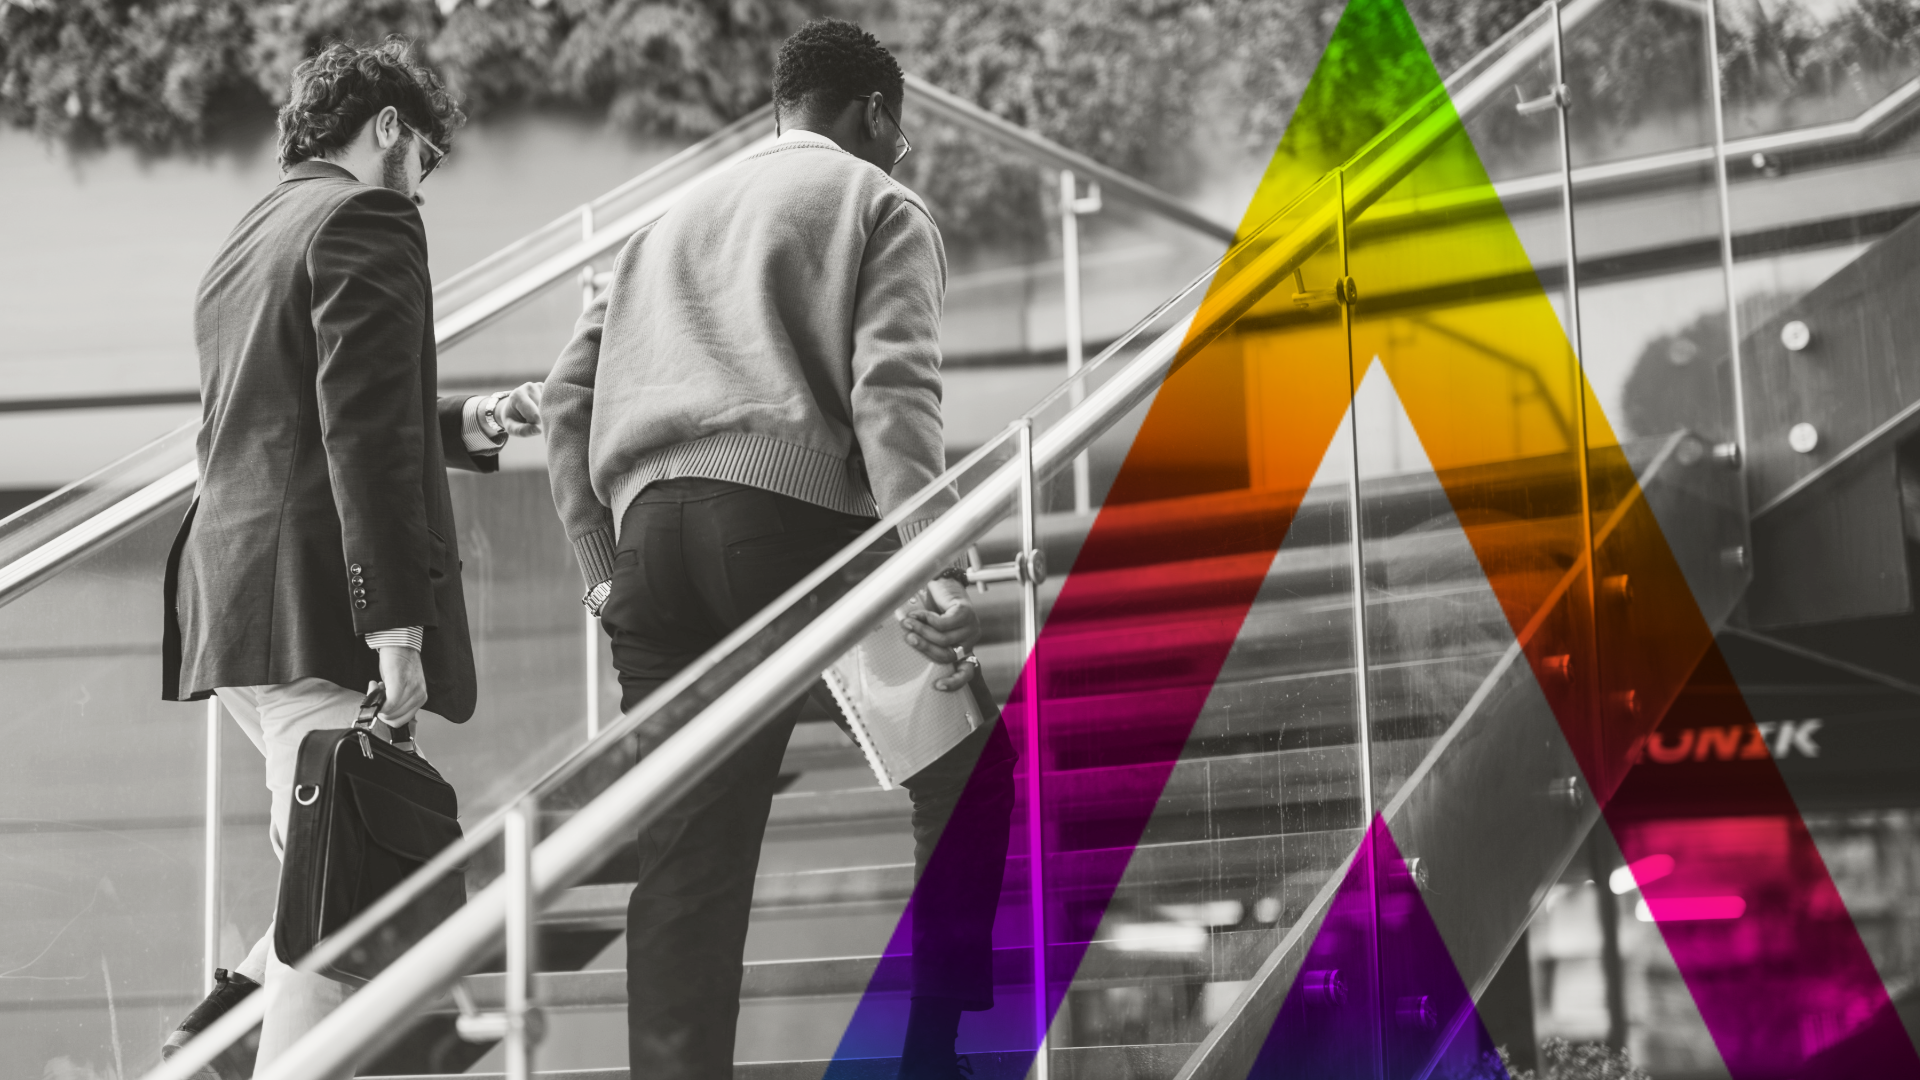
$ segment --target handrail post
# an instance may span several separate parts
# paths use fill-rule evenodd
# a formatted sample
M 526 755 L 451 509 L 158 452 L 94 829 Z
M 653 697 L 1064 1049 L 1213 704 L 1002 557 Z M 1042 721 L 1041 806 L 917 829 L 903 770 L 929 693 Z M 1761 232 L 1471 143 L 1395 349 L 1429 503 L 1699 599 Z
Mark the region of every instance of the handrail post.
M 1717 0 L 1705 0 L 1704 9 L 1708 55 L 1708 70 L 1713 102 L 1714 175 L 1720 222 L 1720 256 L 1727 313 L 1727 329 L 1733 404 L 1733 447 L 1730 460 L 1735 467 L 1741 467 L 1748 459 L 1748 422 L 1744 389 L 1744 380 L 1732 229 L 1730 187 L 1726 161 L 1727 155 L 1723 91 L 1717 37 Z M 1743 523 L 1750 519 L 1750 488 L 1744 480 L 1737 485 Z
M 1364 372 L 1353 352 L 1353 317 L 1357 294 L 1351 272 L 1345 168 L 1335 170 L 1335 234 L 1341 273 L 1333 292 L 1341 314 L 1349 388 L 1348 432 L 1349 438 L 1348 542 L 1352 595 L 1352 636 L 1354 653 L 1361 838 L 1358 854 L 1367 889 L 1368 1027 L 1370 1077 L 1384 1077 L 1384 1000 L 1380 983 L 1382 970 L 1378 926 L 1380 910 L 1377 888 L 1377 860 L 1372 837 L 1375 803 L 1372 749 L 1370 658 L 1366 606 L 1367 582 L 1363 544 L 1362 482 L 1359 443 L 1360 412 L 1354 399 Z
M 584 661 L 585 721 L 588 740 L 596 739 L 602 727 L 600 683 L 602 682 L 599 621 L 592 611 L 586 610 L 583 615 L 584 635 Z M 582 267 L 579 277 L 583 312 L 591 308 L 596 298 L 596 273 L 592 262 Z M 586 204 L 581 207 L 583 237 L 590 240 L 593 228 L 592 205 Z
M 453 995 L 460 1010 L 455 1029 L 461 1038 L 471 1042 L 501 1042 L 505 1080 L 531 1080 L 533 1049 L 544 1035 L 544 1017 L 533 1001 L 533 922 L 535 913 L 532 865 L 538 802 L 530 796 L 513 805 L 502 821 L 504 902 L 503 907 L 503 931 L 505 950 L 502 1007 L 498 1012 L 478 1012 L 464 987 L 456 982 Z
M 1546 0 L 1552 15 L 1553 103 L 1557 114 L 1566 274 L 1565 285 L 1572 368 L 1570 381 L 1576 425 L 1577 444 L 1573 449 L 1580 504 L 1582 545 L 1586 560 L 1583 591 L 1586 615 L 1585 683 L 1586 703 L 1592 727 L 1591 747 L 1598 760 L 1604 760 L 1601 707 L 1604 698 L 1597 583 L 1598 570 L 1592 492 L 1592 450 L 1584 368 L 1584 348 L 1579 289 L 1576 207 L 1573 177 L 1570 122 L 1571 94 L 1565 50 L 1565 26 L 1557 0 Z
M 1066 357 L 1068 377 L 1072 381 L 1069 391 L 1071 405 L 1077 407 L 1085 398 L 1085 384 L 1077 378 L 1084 365 L 1084 337 L 1078 216 L 1099 212 L 1102 206 L 1098 184 L 1091 185 L 1087 197 L 1078 196 L 1076 176 L 1072 170 L 1062 169 L 1059 174 L 1059 202 L 1061 222 L 1064 287 L 1063 294 Z M 1090 477 L 1089 452 L 1083 452 L 1075 457 L 1072 468 L 1074 514 L 1083 515 L 1090 513 Z
M 1038 546 L 1033 424 L 1029 416 L 1018 421 L 1018 451 L 1021 463 L 1019 501 L 1022 554 L 1022 634 L 1026 661 L 1023 667 L 1023 696 L 1026 708 L 1024 740 L 1029 909 L 1032 950 L 1033 1009 L 1036 1043 L 1034 1080 L 1050 1080 L 1050 1041 L 1048 1037 L 1051 1017 L 1047 957 L 1044 806 L 1042 778 L 1045 746 L 1042 739 L 1038 642 L 1038 574 L 1032 571 Z
M 219 964 L 221 913 L 222 781 L 221 766 L 223 733 L 222 708 L 218 697 L 208 697 L 206 705 L 206 728 L 204 857 L 203 862 L 203 979 L 210 993 L 215 986 L 214 973 Z
M 505 873 L 510 884 L 506 894 L 505 929 L 506 962 L 504 1008 L 506 1025 L 504 1061 L 507 1080 L 530 1080 L 532 1069 L 532 1049 L 541 1034 L 532 1004 L 533 901 L 531 867 L 535 811 L 532 799 L 523 800 L 504 822 Z

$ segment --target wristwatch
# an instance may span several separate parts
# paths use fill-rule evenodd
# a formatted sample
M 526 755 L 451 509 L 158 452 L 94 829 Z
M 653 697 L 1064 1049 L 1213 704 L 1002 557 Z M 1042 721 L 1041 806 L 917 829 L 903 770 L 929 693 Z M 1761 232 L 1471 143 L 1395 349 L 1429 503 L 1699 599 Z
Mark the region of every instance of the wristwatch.
M 599 617 L 610 593 L 611 579 L 595 585 L 582 599 L 582 603 L 593 616 Z
M 483 399 L 479 411 L 480 425 L 483 433 L 489 438 L 497 441 L 503 438 L 507 433 L 503 423 L 498 418 L 497 413 L 508 394 L 504 392 L 496 392 Z

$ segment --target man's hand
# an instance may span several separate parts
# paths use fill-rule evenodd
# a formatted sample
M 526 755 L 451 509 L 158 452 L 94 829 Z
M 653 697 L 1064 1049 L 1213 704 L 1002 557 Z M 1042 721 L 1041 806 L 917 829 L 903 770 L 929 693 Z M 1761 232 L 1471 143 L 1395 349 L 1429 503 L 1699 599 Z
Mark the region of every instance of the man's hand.
M 978 665 L 972 657 L 972 650 L 982 634 L 978 616 L 967 597 L 963 586 L 949 579 L 938 579 L 929 584 L 922 596 L 932 601 L 928 606 L 908 611 L 900 620 L 909 645 L 929 659 L 952 666 L 953 672 L 934 681 L 935 689 L 952 693 L 965 687 Z
M 510 436 L 523 437 L 538 434 L 541 429 L 541 406 L 544 388 L 544 382 L 527 382 L 511 391 L 498 410 L 497 417 Z
M 379 650 L 381 679 L 386 691 L 386 704 L 379 718 L 390 727 L 399 728 L 413 721 L 417 712 L 426 702 L 428 693 L 419 651 L 405 646 L 384 646 Z

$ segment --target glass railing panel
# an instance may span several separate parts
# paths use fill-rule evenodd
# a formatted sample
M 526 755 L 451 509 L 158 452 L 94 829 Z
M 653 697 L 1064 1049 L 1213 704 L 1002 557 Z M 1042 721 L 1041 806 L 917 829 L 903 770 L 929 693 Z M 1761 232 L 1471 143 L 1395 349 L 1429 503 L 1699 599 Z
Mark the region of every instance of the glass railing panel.
M 1895 343 L 1906 336 L 1902 295 L 1917 257 L 1910 208 L 1920 196 L 1915 183 L 1916 150 L 1910 139 L 1888 137 L 1914 110 L 1911 89 L 1886 88 L 1882 68 L 1903 73 L 1917 62 L 1911 51 L 1869 31 L 1868 8 L 1734 3 L 1724 14 L 1729 125 L 1750 103 L 1750 57 L 1738 51 L 1756 26 L 1786 23 L 1797 31 L 1780 46 L 1790 54 L 1813 48 L 1819 57 L 1794 74 L 1809 92 L 1838 64 L 1850 74 L 1831 88 L 1850 99 L 1846 119 L 1878 120 L 1819 141 L 1782 134 L 1758 157 L 1730 160 L 1730 222 L 1734 238 L 1736 311 L 1745 402 L 1748 487 L 1756 519 L 1755 568 L 1781 530 L 1809 527 L 1795 501 L 1824 477 L 1881 487 L 1898 483 L 1889 440 L 1871 437 L 1917 397 L 1897 371 L 1912 369 Z M 1811 576 L 1758 574 L 1752 619 L 1760 627 L 1820 621 L 1873 610 L 1907 609 L 1907 598 L 1896 588 L 1813 586 Z M 1848 525 L 1864 534 L 1896 535 L 1893 500 L 1858 498 Z M 1715 355 L 1726 353 L 1724 323 L 1715 326 Z M 1900 557 L 1891 551 L 1861 561 L 1893 566 Z M 1676 337 L 1702 337 L 1699 328 L 1685 327 Z M 1787 79 L 1787 72 L 1766 70 L 1766 80 Z M 1781 578 L 1803 577 L 1799 590 Z M 1883 431 L 1897 441 L 1910 432 Z
M 1353 363 L 1357 386 L 1352 417 L 1359 461 L 1368 629 L 1369 711 L 1376 743 L 1373 780 L 1376 811 L 1391 801 L 1436 738 L 1458 717 L 1569 566 L 1578 571 L 1584 546 L 1578 453 L 1582 418 L 1577 363 L 1569 341 L 1565 204 L 1559 182 L 1561 141 L 1550 11 L 1543 7 L 1506 38 L 1518 51 L 1496 66 L 1509 77 L 1477 97 L 1481 104 L 1404 179 L 1359 213 L 1349 225 L 1351 270 L 1360 300 L 1354 308 Z M 1524 176 L 1545 172 L 1552 181 L 1498 198 L 1493 185 L 1503 173 Z
M 1739 589 L 1744 528 L 1738 472 L 1730 466 L 1739 423 L 1726 338 L 1726 280 L 1720 257 L 1723 224 L 1713 162 L 1715 111 L 1706 10 L 1645 0 L 1618 0 L 1568 31 L 1566 50 L 1572 101 L 1575 234 L 1580 263 L 1581 357 L 1591 392 L 1587 408 L 1588 486 L 1595 544 L 1594 605 L 1600 669 L 1590 761 L 1609 774 L 1587 778 L 1603 794 L 1612 790 L 1634 737 L 1662 716 L 1686 666 L 1702 645 L 1691 620 L 1649 616 L 1649 596 L 1669 596 L 1667 573 L 1680 569 L 1699 610 L 1711 622 L 1724 617 Z
M 1490 978 L 1528 918 L 1536 884 L 1556 874 L 1589 825 L 1567 742 L 1590 734 L 1582 687 L 1592 680 L 1593 650 L 1586 598 L 1581 379 L 1571 336 L 1567 224 L 1551 13 L 1543 8 L 1507 40 L 1524 49 L 1498 64 L 1509 76 L 1398 184 L 1352 220 L 1354 400 L 1348 449 L 1358 457 L 1373 811 L 1386 821 L 1362 860 L 1378 910 L 1379 995 L 1374 1002 L 1386 1075 L 1468 1074 L 1488 1051 L 1467 990 Z
M 153 1065 L 161 1041 L 202 995 L 207 706 L 160 700 L 163 565 L 188 499 L 183 492 L 122 536 L 72 562 L 0 609 L 0 683 L 17 695 L 16 752 L 3 783 L 8 902 L 0 905 L 0 945 L 12 974 L 0 982 L 0 1055 L 10 1072 L 37 1075 L 65 1058 L 73 1067 L 123 1075 Z M 456 787 L 470 828 L 586 743 L 586 631 L 578 570 L 554 515 L 545 472 L 508 469 L 496 475 L 453 474 L 452 480 L 481 705 L 470 722 L 458 728 L 428 717 L 420 728 L 425 753 Z M 268 926 L 276 903 L 278 866 L 267 838 L 268 806 L 259 752 L 229 717 L 221 719 L 221 826 L 216 964 L 236 969 Z M 7 551 L 29 550 L 193 461 L 193 429 L 187 429 L 14 518 Z M 417 925 L 377 943 L 376 955 L 392 956 L 419 936 Z M 500 860 L 483 852 L 471 861 L 477 886 Z M 601 716 L 617 716 L 617 699 L 607 698 Z
M 1299 288 L 1289 275 L 1258 288 L 1254 306 L 1211 345 L 1197 352 L 1094 446 L 1090 514 L 1072 515 L 1070 470 L 1051 477 L 1049 552 L 1072 557 L 1071 574 L 1050 592 L 1038 659 L 1043 726 L 1050 958 L 1078 965 L 1053 1024 L 1058 1075 L 1096 1075 L 1102 1064 L 1091 1048 L 1128 1044 L 1191 1045 L 1221 1020 L 1249 977 L 1353 849 L 1359 825 L 1352 584 L 1347 548 L 1348 486 L 1344 454 L 1291 454 L 1315 387 L 1344 400 L 1346 359 L 1337 306 L 1295 302 Z M 1329 216 L 1336 192 L 1323 184 L 1268 224 L 1273 238 L 1294 234 Z M 1307 290 L 1327 287 L 1338 262 L 1324 244 L 1301 267 Z M 1176 323 L 1205 308 L 1198 290 L 1180 298 L 1155 320 Z M 1068 388 L 1038 411 L 1044 431 L 1060 424 L 1075 392 Z M 1088 374 L 1085 396 L 1098 394 L 1127 358 L 1123 352 Z
M 897 1041 L 904 1008 L 903 973 L 912 963 L 894 934 L 912 885 L 914 852 L 904 792 L 882 792 L 862 753 L 834 727 L 835 706 L 817 685 L 797 702 L 801 735 L 795 735 L 764 848 L 748 947 L 747 1006 L 740 1021 L 743 1057 L 777 1042 L 791 1052 L 831 1056 L 842 1033 L 864 1031 Z M 594 743 L 539 778 L 527 796 L 538 810 L 543 836 L 562 825 L 783 645 L 788 644 L 898 546 L 889 528 L 837 554 L 811 581 L 751 619 L 746 627 L 617 721 Z M 635 845 L 616 842 L 553 907 L 542 932 L 543 998 L 554 1019 L 553 1066 L 618 1064 L 624 1051 L 624 957 L 617 945 L 638 864 Z M 424 1072 L 487 1068 L 487 1045 L 465 1046 L 451 1035 L 456 1008 L 449 998 L 425 1009 L 379 1061 L 387 1071 Z M 533 747 L 520 762 L 490 746 L 485 758 L 461 756 L 460 731 L 443 731 L 427 748 L 472 807 L 481 803 L 468 794 L 519 787 L 521 772 L 553 757 L 553 743 L 521 739 Z M 433 928 L 423 904 L 388 898 L 399 910 L 337 934 L 324 948 L 378 968 Z M 543 580 L 555 574 L 536 541 L 522 537 L 515 578 L 494 592 L 502 606 L 527 605 L 531 631 L 562 642 L 577 623 L 547 618 L 545 606 L 528 605 L 528 593 L 543 588 L 571 600 L 578 590 Z M 467 848 L 456 853 L 470 895 L 497 880 L 503 867 L 496 817 L 470 826 Z M 483 501 L 485 486 L 471 486 L 459 495 L 463 525 L 484 534 L 491 516 L 532 515 L 511 493 Z M 1003 433 L 949 473 L 953 487 L 970 491 L 1006 460 L 1011 433 Z M 480 962 L 465 985 L 480 1008 L 498 1007 L 500 988 L 497 960 Z M 830 945 L 832 955 L 852 958 L 797 971 L 779 965 L 797 955 L 817 959 Z M 1024 926 L 1023 897 L 1004 903 L 1009 934 Z M 522 717 L 557 711 L 535 700 L 520 705 Z M 1008 632 L 988 618 L 989 643 Z M 496 579 L 503 562 L 498 541 L 492 545 Z M 554 731 L 575 731 L 563 713 Z
M 1891 11 L 1870 5 L 1828 5 L 1803 1 L 1759 4 L 1746 0 L 1718 5 L 1728 138 L 1737 140 L 1856 120 L 1920 76 L 1920 51 L 1890 17 Z
M 1597 407 L 1589 410 L 1594 514 L 1604 516 L 1633 491 L 1632 473 L 1618 447 L 1638 441 L 1656 441 L 1684 429 L 1709 445 L 1733 438 L 1735 418 L 1730 367 L 1724 362 L 1725 284 L 1719 263 L 1720 211 L 1711 163 L 1714 132 L 1713 98 L 1704 10 L 1652 0 L 1615 0 L 1566 31 L 1567 81 L 1570 89 L 1575 233 L 1580 266 L 1581 356 Z M 1608 171 L 1647 169 L 1664 154 L 1685 162 L 1626 177 Z
M 181 498 L 165 515 L 91 554 L 0 610 L 0 685 L 7 689 L 9 750 L 0 766 L 0 1068 L 7 1075 L 129 1075 L 156 1062 L 160 1040 L 203 993 L 201 920 L 204 846 L 205 707 L 160 700 L 161 625 L 159 572 L 184 502 Z
M 198 423 L 184 427 L 14 513 L 0 520 L 0 565 L 4 565 L 37 548 L 133 494 L 193 463 Z
M 461 794 L 463 814 L 477 820 L 504 805 L 585 744 L 588 736 L 587 648 L 605 657 L 604 637 L 595 626 L 590 640 L 587 618 L 579 600 L 585 590 L 574 555 L 555 512 L 546 470 L 505 469 L 493 475 L 450 473 L 479 691 L 475 715 L 462 726 L 436 725 L 422 732 L 428 754 Z M 617 716 L 617 697 L 607 683 L 610 667 L 602 660 L 597 715 L 608 724 Z

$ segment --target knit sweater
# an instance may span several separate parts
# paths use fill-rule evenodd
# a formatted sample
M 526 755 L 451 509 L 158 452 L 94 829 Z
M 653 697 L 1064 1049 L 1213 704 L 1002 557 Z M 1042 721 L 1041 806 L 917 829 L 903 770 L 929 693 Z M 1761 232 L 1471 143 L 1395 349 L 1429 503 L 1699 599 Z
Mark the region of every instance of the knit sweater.
M 553 496 L 589 588 L 610 578 L 619 524 L 629 504 L 652 482 L 702 476 L 757 487 L 852 515 L 888 514 L 944 471 L 939 337 L 947 265 L 940 235 L 920 198 L 881 171 L 816 134 L 795 132 L 700 185 L 623 246 L 607 290 L 582 316 L 546 383 L 543 411 Z M 954 501 L 946 491 L 899 530 L 908 539 Z

